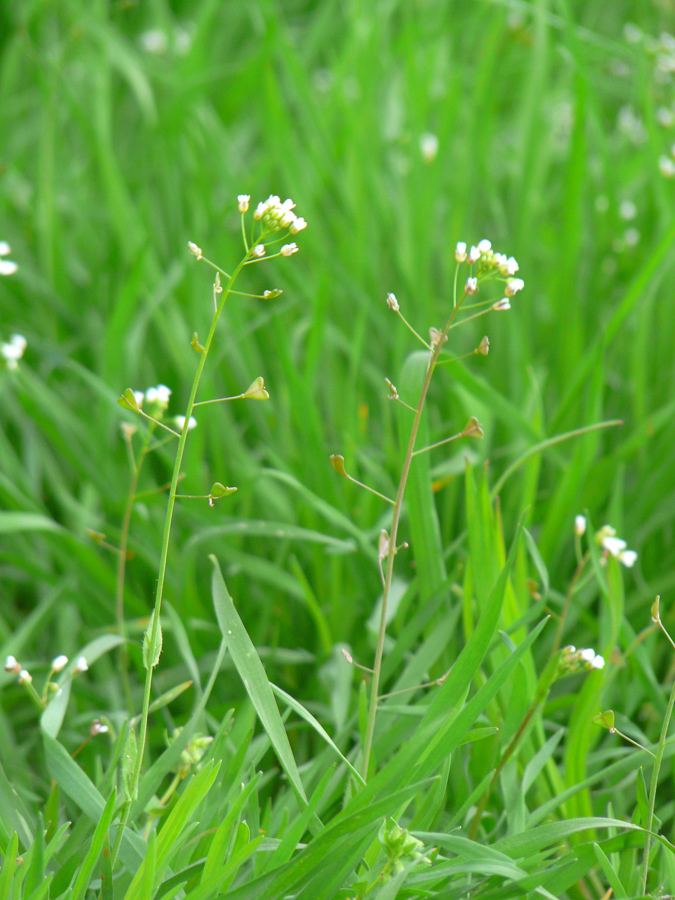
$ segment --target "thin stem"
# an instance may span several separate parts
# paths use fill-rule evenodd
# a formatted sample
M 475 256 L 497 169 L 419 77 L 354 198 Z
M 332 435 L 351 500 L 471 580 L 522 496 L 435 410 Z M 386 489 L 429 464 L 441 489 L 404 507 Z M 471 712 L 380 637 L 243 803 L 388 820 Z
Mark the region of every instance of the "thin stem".
M 156 591 L 152 629 L 150 637 L 148 659 L 154 658 L 158 637 L 160 616 L 168 558 L 168 553 L 177 488 L 179 482 L 187 437 L 189 433 L 187 428 L 180 434 L 167 505 Z M 199 362 L 184 415 L 187 422 L 192 414 L 198 389 L 220 315 L 235 280 L 250 256 L 248 251 L 229 278 L 213 318 L 204 347 L 204 351 L 199 356 Z M 148 715 L 152 685 L 153 667 L 149 665 L 146 675 L 138 745 L 138 754 L 132 780 L 132 796 L 136 796 L 147 739 Z M 224 274 L 222 270 L 209 261 L 204 259 L 211 266 Z
M 672 686 L 655 756 L 649 794 L 649 810 L 646 825 L 646 832 L 642 879 L 642 893 L 646 895 L 649 866 L 649 859 L 656 795 L 661 765 L 665 749 L 666 739 L 675 703 L 675 680 Z M 665 633 L 665 628 L 661 626 Z
M 462 432 L 437 442 L 431 445 L 415 450 L 412 455 L 414 456 L 428 451 L 436 448 L 450 442 L 462 437 L 464 433 Z
M 139 408 L 138 412 L 152 423 L 161 427 L 176 437 L 180 437 L 180 434 L 178 432 L 166 425 L 160 420 L 153 417 L 149 415 Z
M 242 394 L 230 397 L 220 398 L 195 402 L 194 407 L 205 405 L 242 399 L 245 395 L 243 392 Z
M 396 541 L 405 490 L 414 451 L 414 447 L 429 386 L 445 338 L 466 294 L 464 294 L 458 303 L 454 303 L 452 312 L 431 355 L 420 394 L 406 452 L 394 506 L 382 600 L 381 613 L 371 687 L 366 732 L 363 749 L 363 778 L 367 780 L 377 712 L 379 685 L 387 623 L 387 611 L 392 582 L 394 561 L 396 553 Z
M 116 585 L 116 613 L 118 634 L 124 641 L 120 644 L 119 661 L 119 666 L 125 698 L 129 715 L 133 715 L 133 702 L 128 673 L 129 661 L 124 614 L 124 590 L 128 543 L 130 524 L 140 472 L 146 455 L 153 430 L 152 426 L 147 431 L 138 461 L 134 465 L 122 525 L 120 540 Z
M 655 758 L 655 754 L 647 748 L 632 739 L 615 727 L 609 728 L 610 734 L 616 734 L 634 746 L 646 752 L 654 758 Z
M 432 350 L 430 344 L 426 342 L 408 322 L 399 310 L 396 310 L 397 314 L 401 319 L 406 326 L 419 341 L 430 351 Z
M 396 502 L 390 498 L 367 485 L 359 481 L 350 475 L 345 471 L 344 476 L 348 480 L 374 494 L 384 500 L 388 503 L 393 505 Z

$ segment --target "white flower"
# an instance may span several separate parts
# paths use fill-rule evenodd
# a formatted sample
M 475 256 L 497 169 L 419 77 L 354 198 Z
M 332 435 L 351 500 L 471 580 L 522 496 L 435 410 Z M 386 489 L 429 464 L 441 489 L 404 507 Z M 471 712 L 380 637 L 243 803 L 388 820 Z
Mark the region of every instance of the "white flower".
M 431 163 L 436 158 L 439 147 L 439 141 L 437 136 L 432 133 L 428 132 L 420 135 L 420 149 L 422 157 L 426 163 Z
M 396 297 L 393 293 L 389 292 L 386 299 L 387 305 L 389 308 L 395 311 L 399 311 L 399 304 Z
M 626 549 L 627 545 L 626 541 L 614 536 L 609 535 L 602 538 L 601 542 L 601 546 L 613 556 L 618 558 L 619 554 L 623 552 Z
M 279 227 L 283 229 L 293 225 L 297 221 L 297 216 L 289 209 L 281 214 L 278 220 Z
M 8 260 L 0 260 L 0 276 L 8 275 L 12 275 L 18 270 L 18 266 L 15 262 Z M 11 251 L 10 245 L 5 241 L 0 241 L 0 256 L 7 256 Z
M 100 734 L 104 734 L 108 732 L 108 726 L 102 723 L 99 719 L 94 719 L 90 727 L 90 734 L 92 737 L 96 736 Z
M 620 203 L 619 210 L 619 214 L 621 218 L 627 221 L 632 220 L 637 214 L 637 209 L 635 203 L 630 200 L 624 200 Z
M 51 665 L 53 672 L 58 672 L 62 671 L 65 666 L 68 662 L 68 657 L 64 655 L 59 655 L 53 660 Z
M 0 344 L 0 355 L 5 359 L 7 368 L 14 371 L 17 367 L 18 360 L 22 358 L 27 345 L 27 340 L 21 335 L 15 334 L 10 337 L 9 342 Z
M 151 387 L 146 390 L 145 395 L 145 399 L 148 404 L 157 404 L 160 408 L 165 409 L 168 407 L 170 395 L 172 393 L 170 388 L 163 384 L 161 384 L 156 387 Z
M 496 311 L 505 311 L 511 309 L 509 299 L 505 297 L 492 305 L 492 309 Z
M 188 244 L 188 248 L 189 252 L 195 256 L 197 260 L 202 260 L 202 251 L 200 247 L 193 242 L 191 240 Z
M 286 257 L 290 256 L 298 251 L 298 247 L 296 243 L 293 242 L 282 246 L 280 252 L 281 255 Z
M 20 665 L 16 659 L 13 655 L 8 655 L 4 667 L 6 672 L 17 673 L 20 669 Z
M 590 662 L 590 667 L 593 669 L 600 670 L 604 668 L 605 664 L 605 659 L 600 655 L 595 655 L 593 659 Z
M 250 200 L 250 195 L 238 195 L 237 199 L 238 203 L 238 209 L 241 214 L 248 212 Z
M 25 685 L 32 683 L 32 677 L 28 671 L 23 668 L 19 673 L 19 679 L 20 683 Z
M 629 568 L 633 566 L 637 559 L 637 552 L 627 549 L 619 554 L 618 558 L 621 563 L 625 566 Z
M 133 391 L 134 397 L 136 401 L 138 407 L 141 408 L 143 403 L 144 397 L 144 392 L 140 391 Z
M 506 261 L 506 268 L 508 276 L 513 276 L 519 270 L 519 266 L 515 258 L 511 256 Z
M 181 432 L 184 430 L 186 419 L 184 415 L 178 415 L 174 417 L 174 422 L 179 432 Z M 187 425 L 187 431 L 194 429 L 196 427 L 197 423 L 196 419 L 190 415 Z
M 146 52 L 154 54 L 162 54 L 166 52 L 168 48 L 168 37 L 164 31 L 157 29 L 153 29 L 142 33 L 139 38 L 141 46 Z
M 675 123 L 675 114 L 671 108 L 661 106 L 656 109 L 655 116 L 657 123 L 665 128 L 671 128 Z
M 88 670 L 88 666 L 86 658 L 84 656 L 80 656 L 76 661 L 74 667 L 74 673 L 80 674 Z
M 585 533 L 586 529 L 586 518 L 582 515 L 576 515 L 574 523 L 574 533 L 579 536 L 581 536 Z
M 306 221 L 301 217 L 296 217 L 291 225 L 290 229 L 290 233 L 294 235 L 302 230 L 307 227 Z
M 505 285 L 504 292 L 507 297 L 513 297 L 516 293 L 524 288 L 524 281 L 519 278 L 510 278 Z
M 661 175 L 667 178 L 671 178 L 675 177 L 675 161 L 666 155 L 660 155 L 658 163 Z
M 479 242 L 477 250 L 478 249 L 481 254 L 487 254 L 491 249 L 491 243 L 488 239 L 484 239 Z
M 262 244 L 258 244 L 253 248 L 252 255 L 256 258 L 262 258 L 265 254 L 265 246 Z
M 467 279 L 464 290 L 467 295 L 471 295 L 476 293 L 478 289 L 478 281 L 476 277 L 471 277 Z
M 595 657 L 595 651 L 589 647 L 585 649 L 580 649 L 579 654 L 581 659 L 587 662 L 592 662 Z
M 467 258 L 467 253 L 466 248 L 467 246 L 465 242 L 458 242 L 456 246 L 455 254 L 455 258 L 458 263 L 463 263 Z
M 476 247 L 472 246 L 470 250 L 468 255 L 467 260 L 469 264 L 473 264 L 480 258 L 481 254 L 480 250 Z

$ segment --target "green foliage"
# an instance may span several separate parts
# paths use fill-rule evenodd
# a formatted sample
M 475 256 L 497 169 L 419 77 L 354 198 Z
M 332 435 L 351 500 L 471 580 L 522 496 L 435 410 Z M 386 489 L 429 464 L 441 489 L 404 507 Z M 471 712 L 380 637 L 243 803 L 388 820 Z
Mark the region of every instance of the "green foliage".
M 9 242 L 19 271 L 0 280 L 0 344 L 19 332 L 29 343 L 16 368 L 0 367 L 0 655 L 20 662 L 0 677 L 0 900 L 163 898 L 495 898 L 631 898 L 675 892 L 673 658 L 674 519 L 675 369 L 673 182 L 658 170 L 675 139 L 670 12 L 660 3 L 354 2 L 111 3 L 67 0 L 0 6 L 0 240 Z M 390 290 L 419 334 L 444 325 L 453 306 L 456 242 L 485 238 L 517 257 L 525 284 L 509 311 L 449 332 L 451 361 L 433 377 L 416 447 L 442 442 L 475 416 L 485 436 L 442 445 L 412 459 L 396 553 L 370 766 L 363 777 L 370 673 L 372 662 L 379 624 L 381 531 L 387 531 L 414 412 L 388 397 L 385 376 L 414 408 L 429 358 L 384 301 Z M 213 299 L 211 274 L 185 248 L 190 239 L 226 269 L 242 256 L 237 194 L 292 196 L 308 223 L 298 255 L 244 268 L 207 351 Z M 163 426 L 184 411 L 196 368 L 207 355 L 199 396 L 243 398 L 196 408 L 174 512 L 160 626 L 152 613 L 176 440 L 162 425 L 149 428 L 133 390 L 166 383 L 173 391 Z M 639 553 L 630 570 L 593 539 L 606 521 Z M 607 666 L 595 670 L 568 645 L 599 650 Z M 488 331 L 490 356 L 472 353 Z M 49 668 L 58 653 L 71 659 L 59 672 Z M 579 514 L 586 515 L 586 535 L 572 532 Z

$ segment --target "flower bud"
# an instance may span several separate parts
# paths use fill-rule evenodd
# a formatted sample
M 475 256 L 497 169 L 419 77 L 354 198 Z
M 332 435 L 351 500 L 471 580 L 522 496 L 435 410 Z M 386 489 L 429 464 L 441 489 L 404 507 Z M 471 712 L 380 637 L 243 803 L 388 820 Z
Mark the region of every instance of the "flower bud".
M 504 288 L 504 292 L 507 297 L 512 297 L 520 290 L 524 287 L 524 281 L 519 278 L 509 278 Z
M 295 242 L 281 246 L 280 252 L 282 256 L 288 257 L 292 255 L 297 252 L 299 248 Z
M 464 290 L 467 295 L 472 295 L 476 293 L 478 289 L 478 281 L 476 277 L 471 277 L 467 279 Z
M 188 242 L 188 249 L 191 254 L 195 256 L 197 260 L 201 260 L 203 256 L 201 248 L 193 242 Z
M 84 656 L 80 656 L 76 661 L 73 670 L 75 674 L 79 674 L 83 673 L 89 669 L 86 658 Z
M 468 263 L 471 264 L 477 262 L 481 255 L 480 251 L 476 246 L 472 246 L 469 252 L 467 259 Z
M 465 242 L 458 242 L 456 245 L 455 254 L 455 258 L 458 263 L 462 263 L 466 261 L 467 257 L 466 244 Z
M 391 291 L 387 295 L 386 300 L 388 308 L 389 308 L 395 311 L 399 311 L 400 307 L 396 297 Z
M 53 660 L 51 665 L 52 671 L 57 673 L 63 670 L 68 662 L 68 657 L 64 655 L 59 655 Z
M 253 249 L 252 253 L 253 257 L 258 258 L 262 258 L 265 254 L 265 246 L 262 244 L 257 244 Z
M 511 309 L 510 304 L 508 298 L 505 297 L 492 305 L 492 309 L 496 311 L 505 311 Z
M 488 239 L 484 239 L 479 242 L 477 250 L 478 249 L 481 254 L 487 254 L 491 249 L 491 243 Z
M 249 208 L 250 199 L 250 195 L 238 195 L 237 199 L 238 203 L 238 208 L 239 212 L 243 214 L 247 212 Z
M 581 536 L 585 533 L 586 529 L 586 518 L 582 515 L 576 515 L 574 523 L 574 532 L 577 536 Z
M 19 671 L 19 680 L 22 685 L 27 685 L 32 683 L 32 677 L 28 671 L 24 669 Z
M 21 667 L 19 663 L 14 656 L 8 655 L 4 666 L 5 672 L 10 673 L 17 674 L 21 671 Z

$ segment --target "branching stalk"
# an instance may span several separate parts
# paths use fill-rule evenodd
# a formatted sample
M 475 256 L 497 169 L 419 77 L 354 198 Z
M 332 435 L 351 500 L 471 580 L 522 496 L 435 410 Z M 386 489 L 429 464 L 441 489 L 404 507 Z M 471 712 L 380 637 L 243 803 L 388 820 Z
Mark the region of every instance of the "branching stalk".
M 392 583 L 394 560 L 396 553 L 397 535 L 404 495 L 420 423 L 430 383 L 445 339 L 466 294 L 463 295 L 454 307 L 439 338 L 432 351 L 417 405 L 394 504 L 393 515 L 384 583 L 380 621 L 370 693 L 366 732 L 363 749 L 362 771 L 364 779 L 367 779 L 376 719 L 379 693 L 379 685 L 387 623 L 387 612 Z

